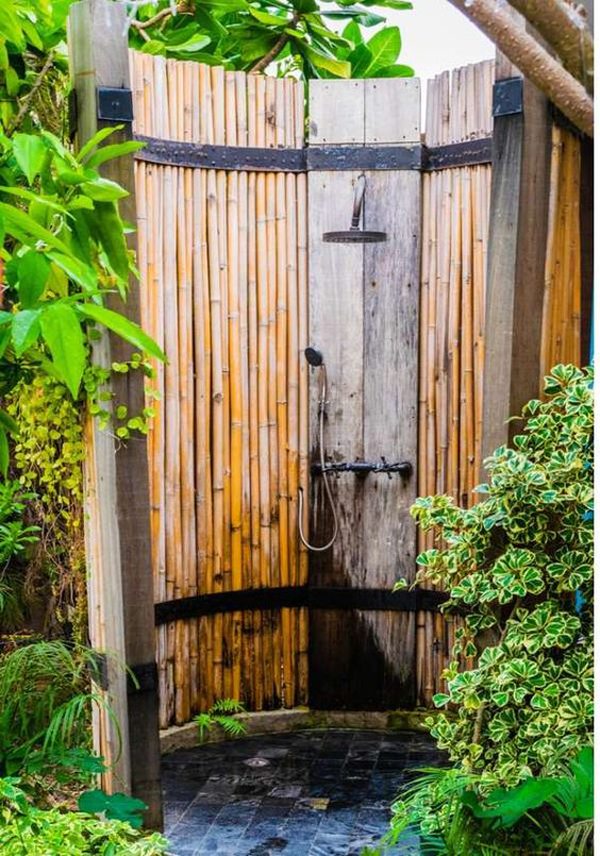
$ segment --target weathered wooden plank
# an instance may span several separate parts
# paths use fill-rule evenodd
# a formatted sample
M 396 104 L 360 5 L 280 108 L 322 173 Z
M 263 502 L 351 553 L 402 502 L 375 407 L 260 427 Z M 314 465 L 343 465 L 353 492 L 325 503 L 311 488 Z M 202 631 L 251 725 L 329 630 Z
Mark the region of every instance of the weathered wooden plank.
M 113 651 L 131 667 L 154 664 L 153 584 L 150 545 L 150 514 L 146 440 L 142 435 L 117 448 L 110 432 L 101 432 L 93 425 L 93 440 L 89 443 L 87 465 L 95 484 L 95 493 L 90 493 L 87 500 L 93 511 L 87 527 L 87 552 L 91 560 L 90 574 L 98 579 L 98 605 L 103 632 L 100 644 Z M 105 0 L 81 0 L 71 6 L 69 22 L 70 65 L 78 98 L 78 145 L 82 144 L 97 131 L 96 86 L 130 87 L 125 7 Z M 158 828 L 162 826 L 158 732 L 158 700 L 156 687 L 127 695 L 125 675 L 122 668 L 113 676 L 117 720 L 121 731 L 122 751 L 119 758 L 111 757 L 120 790 L 129 790 L 149 805 L 144 821 L 149 827 Z M 121 201 L 120 214 L 129 222 L 136 222 L 134 166 L 131 156 L 107 162 L 103 171 L 106 177 L 116 181 L 130 191 L 130 196 Z M 130 414 L 141 413 L 144 406 L 143 374 L 131 371 L 110 381 L 116 400 L 126 406 Z M 121 362 L 130 359 L 132 348 L 117 337 L 104 335 L 94 361 L 109 366 L 114 361 Z M 106 303 L 135 322 L 140 322 L 140 296 L 138 282 L 132 277 L 126 305 L 114 294 Z M 111 142 L 116 143 L 131 137 L 131 128 L 127 127 L 113 135 Z M 93 642 L 99 636 L 95 620 L 90 628 Z
M 335 461 L 407 459 L 416 462 L 417 359 L 419 271 L 420 179 L 418 173 L 371 173 L 366 176 L 365 227 L 389 232 L 388 242 L 378 245 L 322 243 L 322 232 L 349 228 L 357 173 L 309 173 L 310 343 L 323 352 L 329 384 L 325 442 L 327 457 Z M 312 612 L 310 627 L 310 705 L 323 708 L 376 708 L 414 703 L 414 616 L 320 610 Z M 415 532 L 408 510 L 415 494 L 414 483 L 372 474 L 363 479 L 347 472 L 331 482 L 339 525 L 339 535 L 331 550 L 309 555 L 309 578 L 314 586 L 391 587 L 399 575 L 414 576 Z M 419 96 L 418 81 L 365 81 L 365 102 L 344 82 L 330 81 L 311 84 L 311 142 L 321 145 L 344 143 L 413 143 L 419 139 Z M 332 534 L 333 522 L 321 475 L 311 478 L 311 539 L 316 546 L 325 543 Z M 311 459 L 318 462 L 318 369 L 311 370 L 310 418 Z
M 538 395 L 547 224 L 551 142 L 550 123 L 546 99 L 531 83 L 523 80 L 523 113 L 497 118 L 494 123 L 493 162 L 487 278 L 485 367 L 484 374 L 482 457 L 487 457 L 498 446 L 508 443 L 518 428 L 518 424 L 506 421 L 513 415 L 519 415 L 524 404 Z

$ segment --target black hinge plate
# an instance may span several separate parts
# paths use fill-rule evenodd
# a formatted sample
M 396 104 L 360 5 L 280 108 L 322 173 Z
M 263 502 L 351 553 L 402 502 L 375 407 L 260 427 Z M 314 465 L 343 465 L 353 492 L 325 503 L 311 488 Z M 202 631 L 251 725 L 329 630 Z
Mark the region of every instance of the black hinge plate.
M 498 81 L 494 84 L 493 99 L 493 114 L 494 118 L 523 113 L 523 77 L 513 77 Z
M 97 119 L 105 121 L 124 122 L 131 123 L 134 117 L 133 108 L 132 90 L 124 88 L 97 87 Z

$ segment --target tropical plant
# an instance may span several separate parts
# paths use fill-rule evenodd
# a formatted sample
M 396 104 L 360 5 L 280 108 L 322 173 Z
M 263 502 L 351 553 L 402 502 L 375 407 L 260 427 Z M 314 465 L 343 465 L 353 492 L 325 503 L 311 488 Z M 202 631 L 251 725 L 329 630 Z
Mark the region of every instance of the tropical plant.
M 142 827 L 143 819 L 142 814 L 149 807 L 142 801 L 120 792 L 116 792 L 110 795 L 100 789 L 85 791 L 78 799 L 78 810 L 91 814 L 95 814 L 107 819 L 126 822 L 137 829 Z
M 253 72 L 263 71 L 275 62 L 279 74 L 296 72 L 305 77 L 371 77 L 412 76 L 413 70 L 407 66 L 396 64 L 401 45 L 399 28 L 384 26 L 365 44 L 359 27 L 369 28 L 385 23 L 385 18 L 374 11 L 375 6 L 403 10 L 412 8 L 412 4 L 403 0 L 366 0 L 360 5 L 351 0 L 326 0 L 320 4 L 315 0 L 212 0 L 206 3 L 182 0 L 175 4 L 168 0 L 152 3 L 132 3 L 131 44 L 144 52 L 180 59 L 188 59 Z M 341 34 L 334 29 L 338 22 L 349 22 L 355 26 Z
M 85 780 L 104 769 L 101 759 L 91 757 L 89 727 L 92 704 L 105 704 L 90 688 L 90 674 L 97 670 L 97 660 L 94 652 L 84 649 L 73 648 L 60 641 L 42 641 L 18 647 L 0 657 L 0 775 L 12 775 L 25 770 L 32 773 L 48 772 L 49 768 L 61 768 L 81 772 Z
M 49 856 L 54 853 L 63 856 L 128 856 L 156 856 L 167 852 L 167 841 L 158 833 L 145 835 L 129 823 L 116 820 L 104 820 L 85 812 L 63 812 L 57 809 L 41 810 L 31 804 L 17 777 L 0 779 L 0 852 L 17 856 Z
M 243 704 L 238 701 L 231 699 L 223 699 L 215 702 L 213 706 L 207 711 L 199 714 L 193 719 L 199 730 L 200 742 L 204 741 L 206 733 L 212 729 L 215 725 L 219 726 L 229 737 L 237 737 L 243 735 L 247 730 L 244 721 L 238 717 L 246 712 Z
M 419 555 L 417 582 L 434 582 L 450 591 L 443 611 L 463 614 L 465 626 L 458 631 L 455 655 L 476 656 L 483 632 L 491 643 L 482 652 L 476 668 L 461 671 L 456 659 L 445 672 L 449 690 L 433 698 L 438 707 L 455 706 L 458 715 L 430 720 L 431 733 L 463 770 L 479 776 L 478 791 L 482 794 L 498 787 L 512 787 L 532 776 L 557 776 L 590 738 L 593 712 L 592 605 L 593 399 L 592 370 L 557 365 L 545 382 L 545 401 L 532 400 L 524 409 L 525 429 L 514 440 L 514 448 L 500 447 L 486 463 L 491 483 L 477 488 L 483 500 L 468 510 L 458 508 L 448 496 L 423 498 L 416 501 L 412 511 L 422 529 L 436 531 L 440 546 Z

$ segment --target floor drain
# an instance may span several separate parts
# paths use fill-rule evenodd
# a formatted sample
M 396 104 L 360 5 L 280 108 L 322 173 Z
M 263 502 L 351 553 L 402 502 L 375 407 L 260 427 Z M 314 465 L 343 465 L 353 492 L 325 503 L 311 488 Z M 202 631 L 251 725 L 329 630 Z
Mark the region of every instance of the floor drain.
M 258 768 L 268 766 L 270 765 L 270 761 L 266 758 L 262 757 L 254 757 L 252 758 L 246 759 L 243 763 L 247 766 L 254 768 Z

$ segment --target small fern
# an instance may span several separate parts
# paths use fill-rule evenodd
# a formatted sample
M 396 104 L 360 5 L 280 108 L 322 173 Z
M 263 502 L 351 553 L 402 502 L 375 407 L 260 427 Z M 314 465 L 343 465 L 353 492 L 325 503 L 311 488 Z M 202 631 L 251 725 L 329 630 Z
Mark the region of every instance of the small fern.
M 200 743 L 204 742 L 206 733 L 216 725 L 220 727 L 229 737 L 238 737 L 246 733 L 246 725 L 239 717 L 246 713 L 244 705 L 239 701 L 232 699 L 222 699 L 215 702 L 208 711 L 198 714 L 194 720 L 199 729 Z

